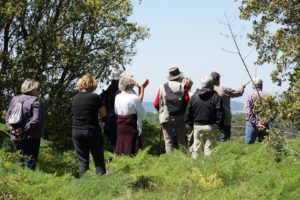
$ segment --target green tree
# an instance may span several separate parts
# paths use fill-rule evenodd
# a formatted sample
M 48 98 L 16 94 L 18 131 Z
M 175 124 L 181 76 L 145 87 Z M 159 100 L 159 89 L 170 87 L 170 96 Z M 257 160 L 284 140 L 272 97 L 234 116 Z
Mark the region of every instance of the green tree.
M 109 75 L 113 69 L 123 68 L 131 61 L 131 57 L 135 55 L 135 47 L 137 42 L 148 36 L 148 29 L 128 21 L 128 17 L 132 14 L 133 6 L 130 0 L 14 0 L 0 0 L 0 91 L 1 95 L 0 110 L 5 110 L 12 96 L 19 93 L 21 83 L 27 78 L 34 78 L 42 84 L 42 98 L 44 107 L 47 112 L 47 130 L 55 141 L 66 141 L 62 138 L 70 136 L 70 116 L 70 100 L 75 91 L 74 90 L 77 79 L 88 72 L 96 77 L 100 82 L 108 81 Z
M 289 85 L 288 89 L 281 95 L 278 101 L 272 109 L 276 109 L 280 115 L 281 123 L 287 126 L 293 124 L 300 128 L 300 68 L 299 64 L 300 60 L 300 0 L 242 0 L 240 10 L 240 18 L 246 20 L 252 21 L 253 27 L 253 32 L 247 36 L 250 38 L 249 46 L 255 46 L 258 53 L 256 64 L 261 65 L 268 63 L 274 64 L 276 67 L 271 76 L 273 81 L 279 85 L 283 82 L 287 81 Z

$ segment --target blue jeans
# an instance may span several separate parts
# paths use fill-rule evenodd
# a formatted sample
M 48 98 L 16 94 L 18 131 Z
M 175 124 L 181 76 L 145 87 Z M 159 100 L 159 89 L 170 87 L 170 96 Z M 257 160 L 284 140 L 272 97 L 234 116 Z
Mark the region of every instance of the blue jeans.
M 267 134 L 265 131 L 258 131 L 255 125 L 248 121 L 246 121 L 245 136 L 245 144 L 251 144 L 255 143 L 256 138 L 258 138 L 258 141 L 261 142 L 262 142 Z

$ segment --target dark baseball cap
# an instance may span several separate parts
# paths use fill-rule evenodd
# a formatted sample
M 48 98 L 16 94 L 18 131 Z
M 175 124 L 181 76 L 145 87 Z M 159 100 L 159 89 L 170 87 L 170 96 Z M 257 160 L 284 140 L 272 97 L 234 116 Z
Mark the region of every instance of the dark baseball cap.
M 213 80 L 220 80 L 220 74 L 216 72 L 213 72 L 210 74 Z

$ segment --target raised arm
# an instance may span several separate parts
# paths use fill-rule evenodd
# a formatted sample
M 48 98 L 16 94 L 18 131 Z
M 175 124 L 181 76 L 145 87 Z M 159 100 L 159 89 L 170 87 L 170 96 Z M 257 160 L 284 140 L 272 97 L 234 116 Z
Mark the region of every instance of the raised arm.
M 246 86 L 245 84 L 242 84 L 238 90 L 236 90 L 228 88 L 225 89 L 225 93 L 230 97 L 239 97 L 243 95 L 244 91 L 244 90 Z
M 141 101 L 143 101 L 144 95 L 144 91 L 148 84 L 149 84 L 149 80 L 147 79 L 142 83 L 144 84 L 138 85 L 137 84 L 138 90 L 138 97 L 139 97 Z

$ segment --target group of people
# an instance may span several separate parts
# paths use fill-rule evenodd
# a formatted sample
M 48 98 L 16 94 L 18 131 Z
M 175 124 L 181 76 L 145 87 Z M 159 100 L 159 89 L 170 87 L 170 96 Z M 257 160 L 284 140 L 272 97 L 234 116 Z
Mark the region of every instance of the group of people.
M 113 74 L 110 86 L 99 95 L 94 92 L 97 87 L 97 82 L 93 76 L 87 74 L 78 80 L 77 87 L 78 92 L 72 99 L 72 138 L 79 166 L 79 176 L 83 175 L 89 168 L 89 153 L 91 152 L 95 165 L 96 173 L 101 175 L 106 173 L 103 144 L 104 140 L 99 123 L 100 119 L 104 124 L 104 133 L 107 137 L 107 141 L 113 148 L 116 155 L 135 155 L 142 147 L 142 121 L 145 114 L 145 110 L 142 104 L 145 89 L 149 83 L 148 78 L 141 84 L 137 83 L 131 74 L 123 73 Z M 241 85 L 239 89 L 235 90 L 220 86 L 220 73 L 214 72 L 201 78 L 201 87 L 190 97 L 189 93 L 193 84 L 192 80 L 184 76 L 177 66 L 169 69 L 168 81 L 161 86 L 154 101 L 154 106 L 157 110 L 164 140 L 166 153 L 172 152 L 173 148 L 190 146 L 192 158 L 196 159 L 202 151 L 205 155 L 211 155 L 216 140 L 225 141 L 230 140 L 231 132 L 231 121 L 230 98 L 242 96 L 245 88 L 246 84 Z M 43 128 L 43 112 L 38 98 L 39 94 L 39 83 L 32 79 L 26 79 L 21 87 L 21 95 L 15 96 L 12 100 L 7 111 L 6 123 L 15 142 L 16 149 L 20 151 L 23 156 L 19 162 L 31 169 L 35 169 Z M 257 137 L 262 141 L 266 134 L 267 125 L 260 123 L 260 117 L 254 108 L 256 100 L 266 95 L 262 90 L 262 80 L 258 78 L 252 81 L 255 91 L 248 96 L 245 103 L 246 124 L 245 139 L 246 144 L 254 143 Z M 8 122 L 17 102 L 22 102 L 25 123 L 22 129 L 13 126 Z M 135 86 L 138 92 L 134 91 Z
M 220 74 L 213 71 L 210 75 L 204 76 L 201 80 L 201 88 L 197 90 L 189 99 L 186 88 L 189 88 L 190 85 L 185 85 L 185 78 L 178 68 L 171 68 L 169 71 L 168 82 L 161 86 L 154 102 L 154 107 L 158 110 L 159 116 L 159 120 L 161 125 L 165 143 L 165 149 L 167 153 L 172 151 L 175 146 L 187 147 L 189 143 L 192 156 L 192 158 L 197 158 L 201 151 L 206 155 L 210 155 L 214 145 L 217 140 L 222 141 L 230 140 L 231 132 L 231 119 L 232 117 L 230 105 L 230 98 L 239 97 L 243 95 L 246 84 L 242 84 L 238 90 L 231 89 L 220 85 Z M 262 80 L 259 78 L 255 78 L 252 83 L 254 91 L 246 98 L 245 108 L 246 120 L 245 143 L 248 144 L 254 143 L 257 136 L 261 142 L 266 135 L 266 125 L 260 124 L 260 115 L 254 110 L 255 102 L 260 98 L 257 96 L 263 97 L 267 95 L 262 92 Z M 183 97 L 182 109 L 176 113 L 170 111 L 174 110 L 171 103 L 168 99 L 172 96 L 170 93 L 177 93 L 181 91 L 184 98 Z M 177 144 L 173 144 L 175 136 L 177 140 Z M 193 133 L 189 134 L 192 129 Z

